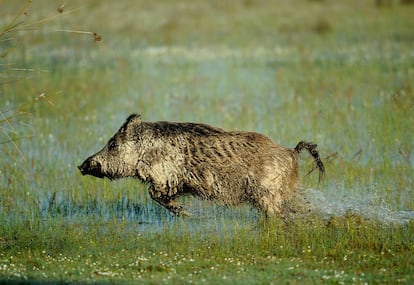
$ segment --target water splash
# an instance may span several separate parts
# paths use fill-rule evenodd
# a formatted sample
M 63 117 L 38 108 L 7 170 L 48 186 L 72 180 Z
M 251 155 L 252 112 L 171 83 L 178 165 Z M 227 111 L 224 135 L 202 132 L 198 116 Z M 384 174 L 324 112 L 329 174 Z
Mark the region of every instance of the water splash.
M 313 212 L 318 214 L 327 219 L 333 217 L 343 216 L 350 212 L 361 216 L 367 219 L 377 220 L 384 224 L 404 224 L 414 220 L 414 211 L 398 211 L 390 209 L 390 208 L 378 194 L 374 193 L 347 194 L 345 197 L 343 194 L 324 193 L 314 189 L 306 189 L 303 193 L 304 197 L 308 203 L 309 209 Z

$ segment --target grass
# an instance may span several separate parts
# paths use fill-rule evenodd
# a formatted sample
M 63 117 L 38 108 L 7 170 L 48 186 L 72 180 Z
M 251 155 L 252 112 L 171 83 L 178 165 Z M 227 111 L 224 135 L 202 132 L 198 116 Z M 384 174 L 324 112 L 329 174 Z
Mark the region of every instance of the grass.
M 52 19 L 30 31 L 20 30 L 9 40 L 0 42 L 0 54 L 13 47 L 0 63 L 0 111 L 17 110 L 24 105 L 28 114 L 12 121 L 11 143 L 0 143 L 0 282 L 111 283 L 183 284 L 192 283 L 255 284 L 272 283 L 375 284 L 394 283 L 409 284 L 414 278 L 413 186 L 413 68 L 412 5 L 394 5 L 378 8 L 375 3 L 355 1 L 214 1 L 203 2 L 182 0 L 155 2 L 142 1 L 111 3 L 72 1 L 63 7 L 48 1 L 36 1 L 28 4 L 22 25 Z M 301 138 L 317 142 L 327 168 L 327 175 L 321 185 L 317 186 L 317 175 L 304 176 L 312 166 L 310 157 L 303 156 L 301 163 L 303 187 L 325 215 L 310 215 L 287 222 L 276 219 L 267 222 L 262 215 L 247 206 L 230 209 L 189 198 L 183 201 L 194 217 L 187 219 L 173 217 L 149 198 L 145 186 L 130 179 L 113 182 L 80 176 L 75 166 L 103 146 L 131 112 L 140 112 L 144 120 L 197 121 L 232 129 L 258 131 L 287 146 L 294 146 Z M 9 1 L 1 5 L 0 26 L 7 27 L 24 3 Z M 2 123 L 2 141 L 9 141 L 7 124 Z M 43 100 L 31 103 L 40 94 L 45 94 L 52 105 Z M 102 36 L 102 41 L 94 41 L 93 32 Z
M 132 281 L 177 283 L 205 282 L 210 283 L 221 282 L 226 283 L 243 282 L 257 284 L 293 280 L 308 282 L 319 282 L 330 281 L 334 283 L 347 282 L 356 283 L 409 282 L 412 265 L 412 245 L 407 243 L 413 230 L 412 225 L 391 227 L 387 230 L 374 223 L 368 223 L 358 218 L 349 216 L 335 220 L 328 224 L 317 224 L 293 223 L 288 226 L 279 222 L 252 226 L 223 224 L 223 228 L 210 227 L 208 231 L 204 229 L 192 230 L 188 228 L 188 221 L 176 221 L 176 223 L 165 223 L 158 232 L 142 230 L 139 225 L 124 224 L 120 221 L 104 224 L 89 218 L 89 224 L 84 222 L 75 222 L 70 224 L 60 222 L 47 226 L 26 238 L 27 229 L 16 229 L 15 237 L 7 251 L 8 256 L 2 256 L 3 262 L 2 270 L 6 276 L 14 278 L 26 278 L 30 280 L 77 281 Z

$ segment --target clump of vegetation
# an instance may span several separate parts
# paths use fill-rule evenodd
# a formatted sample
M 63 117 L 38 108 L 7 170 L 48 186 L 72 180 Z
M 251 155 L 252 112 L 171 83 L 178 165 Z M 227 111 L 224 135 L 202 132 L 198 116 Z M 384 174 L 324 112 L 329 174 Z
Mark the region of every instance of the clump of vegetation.
M 313 30 L 316 32 L 314 33 L 322 34 L 326 33 L 332 30 L 332 26 L 328 20 L 320 18 L 315 24 L 314 23 Z

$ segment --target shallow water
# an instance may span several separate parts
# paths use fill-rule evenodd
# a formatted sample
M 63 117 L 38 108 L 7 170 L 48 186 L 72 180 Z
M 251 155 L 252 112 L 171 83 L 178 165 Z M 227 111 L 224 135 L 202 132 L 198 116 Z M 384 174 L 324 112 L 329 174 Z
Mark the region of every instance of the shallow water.
M 314 189 L 309 189 L 304 192 L 305 199 L 309 202 L 309 206 L 312 211 L 320 215 L 324 218 L 327 218 L 343 216 L 347 214 L 356 214 L 368 219 L 376 220 L 386 225 L 389 224 L 403 224 L 414 220 L 414 211 L 406 210 L 393 210 L 385 203 L 383 198 L 377 194 L 373 193 L 348 194 L 329 192 L 325 193 Z
M 7 220 L 26 218 L 30 219 L 62 217 L 70 222 L 80 219 L 96 218 L 104 222 L 111 220 L 127 221 L 145 228 L 161 228 L 166 224 L 174 224 L 180 221 L 154 202 L 148 202 L 148 194 L 131 194 L 133 187 L 125 184 L 99 183 L 91 178 L 81 178 L 76 167 L 87 157 L 101 148 L 131 112 L 141 112 L 145 120 L 157 120 L 194 121 L 213 124 L 228 129 L 260 131 L 283 145 L 291 145 L 303 138 L 313 139 L 320 144 L 319 150 L 323 159 L 336 152 L 345 165 L 327 162 L 327 168 L 341 166 L 342 170 L 328 177 L 329 181 L 344 179 L 348 187 L 362 188 L 357 194 L 341 186 L 324 186 L 321 190 L 309 189 L 304 192 L 311 209 L 325 218 L 353 213 L 388 224 L 409 222 L 414 219 L 412 200 L 412 169 L 414 157 L 411 153 L 410 125 L 402 109 L 389 109 L 391 84 L 379 92 L 374 88 L 368 93 L 364 84 L 355 84 L 353 79 L 366 81 L 365 72 L 357 73 L 348 81 L 345 75 L 332 83 L 334 99 L 324 98 L 314 106 L 301 103 L 312 97 L 291 82 L 299 81 L 317 90 L 313 95 L 326 92 L 320 89 L 327 84 L 323 78 L 337 67 L 361 67 L 355 62 L 366 61 L 366 55 L 374 56 L 370 45 L 348 49 L 328 56 L 321 51 L 303 59 L 298 49 L 231 49 L 227 48 L 183 49 L 150 48 L 132 52 L 134 60 L 122 74 L 126 79 L 120 82 L 129 87 L 108 98 L 108 103 L 91 110 L 81 110 L 78 117 L 55 122 L 46 115 L 33 122 L 34 140 L 21 140 L 20 150 L 29 158 L 21 164 L 16 163 L 16 148 L 12 145 L 3 145 L 3 152 L 14 154 L 3 157 L 0 181 L 4 187 L 0 214 Z M 189 198 L 184 205 L 193 215 L 188 221 L 190 228 L 228 227 L 235 222 L 247 227 L 256 224 L 261 214 L 248 206 L 227 208 Z M 308 82 L 296 74 L 301 61 L 314 64 L 315 79 Z M 372 70 L 379 78 L 388 68 L 371 59 Z M 397 68 L 400 60 L 412 61 L 412 54 L 401 53 L 389 67 Z M 340 86 L 348 84 L 353 87 L 349 101 L 344 101 Z M 91 101 L 100 101 L 100 93 L 87 98 Z M 319 110 L 318 119 L 311 114 L 314 107 Z M 337 110 L 345 112 L 328 111 L 338 102 Z M 346 169 L 346 165 L 356 163 L 355 168 Z M 387 56 L 395 52 L 393 48 L 385 52 Z M 384 55 L 383 51 L 374 53 L 379 57 Z M 21 175 L 22 169 L 31 175 Z M 320 67 L 321 61 L 329 64 Z M 368 164 L 372 171 L 365 171 Z M 382 105 L 370 107 L 373 103 Z

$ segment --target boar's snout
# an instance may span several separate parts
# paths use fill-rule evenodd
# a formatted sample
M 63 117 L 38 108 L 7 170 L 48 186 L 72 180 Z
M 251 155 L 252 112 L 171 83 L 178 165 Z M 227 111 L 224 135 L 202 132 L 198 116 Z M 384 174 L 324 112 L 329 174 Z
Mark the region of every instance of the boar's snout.
M 78 168 L 80 171 L 82 175 L 89 175 L 94 176 L 99 178 L 103 178 L 104 176 L 103 172 L 102 171 L 102 165 L 91 157 L 90 157 L 81 164 Z

